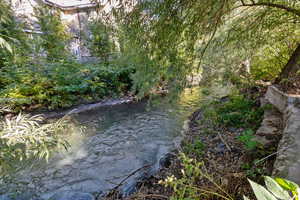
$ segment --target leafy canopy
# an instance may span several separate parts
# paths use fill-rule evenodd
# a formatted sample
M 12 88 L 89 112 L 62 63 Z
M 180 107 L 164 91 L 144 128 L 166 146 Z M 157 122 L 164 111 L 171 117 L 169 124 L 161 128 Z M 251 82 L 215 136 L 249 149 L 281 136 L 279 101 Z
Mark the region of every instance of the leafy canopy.
M 165 0 L 141 1 L 129 12 L 125 12 L 128 1 L 124 0 L 122 6 L 116 10 L 118 18 L 125 28 L 127 43 L 127 49 L 135 49 L 134 61 L 139 64 L 136 75 L 137 88 L 143 91 L 153 87 L 157 87 L 162 83 L 166 83 L 172 88 L 186 85 L 186 75 L 196 71 L 203 70 L 207 73 L 221 71 L 224 75 L 224 69 L 232 71 L 239 67 L 243 61 L 249 60 L 254 64 L 254 73 L 260 73 L 265 70 L 257 69 L 260 65 L 266 69 L 267 78 L 272 79 L 276 77 L 295 47 L 300 40 L 299 34 L 300 14 L 300 1 L 284 0 L 191 0 Z M 274 62 L 276 69 L 272 74 Z M 264 77 L 258 74 L 259 78 Z

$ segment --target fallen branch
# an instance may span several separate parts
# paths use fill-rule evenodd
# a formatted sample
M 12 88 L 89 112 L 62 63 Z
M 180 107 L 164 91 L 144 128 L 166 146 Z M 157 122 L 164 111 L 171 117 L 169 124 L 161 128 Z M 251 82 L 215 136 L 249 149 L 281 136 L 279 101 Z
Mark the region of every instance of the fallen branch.
M 259 160 L 254 163 L 256 165 L 261 162 L 279 153 L 286 150 L 292 146 L 288 146 L 271 154 Z
M 170 198 L 168 197 L 163 195 L 153 194 L 149 194 L 147 195 L 143 195 L 143 197 L 148 198 L 146 197 L 151 198 L 153 197 L 154 198 L 168 199 Z
M 221 140 L 225 145 L 228 150 L 231 151 L 231 148 L 230 147 L 224 139 L 218 131 L 218 135 Z
M 146 165 L 139 168 L 135 170 L 128 175 L 117 185 L 112 189 L 111 190 L 108 194 L 108 195 L 112 195 L 116 193 L 118 191 L 119 187 L 121 187 L 127 180 L 138 172 L 146 168 L 148 168 L 152 166 L 152 164 L 148 164 L 150 165 Z M 99 197 L 101 193 L 100 193 L 96 196 L 96 200 L 98 200 Z

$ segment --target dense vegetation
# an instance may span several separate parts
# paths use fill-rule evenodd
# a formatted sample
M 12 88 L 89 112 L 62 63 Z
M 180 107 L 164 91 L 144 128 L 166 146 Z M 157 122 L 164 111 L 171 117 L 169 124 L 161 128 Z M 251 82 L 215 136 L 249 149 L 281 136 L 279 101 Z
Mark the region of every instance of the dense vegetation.
M 37 23 L 44 34 L 35 34 L 31 39 L 29 34 L 24 33 L 22 29 L 24 25 L 17 21 L 8 5 L 3 1 L 3 11 L 8 11 L 2 15 L 1 25 L 3 32 L 1 35 L 3 48 L 0 49 L 1 57 L 0 88 L 1 105 L 8 105 L 16 110 L 25 109 L 30 110 L 40 108 L 54 109 L 68 107 L 76 104 L 92 102 L 108 97 L 114 97 L 127 94 L 132 86 L 132 82 L 130 77 L 134 70 L 130 65 L 122 64 L 117 59 L 108 61 L 109 56 L 113 53 L 113 43 L 108 37 L 107 27 L 98 21 L 90 24 L 92 34 L 92 38 L 86 41 L 93 55 L 101 59 L 98 63 L 84 64 L 78 62 L 72 55 L 67 45 L 71 38 L 60 18 L 60 14 L 58 10 L 50 11 L 49 8 L 42 6 L 35 8 L 35 16 L 37 19 Z M 13 38 L 12 43 L 9 38 Z
M 127 26 L 127 36 L 131 46 L 137 50 L 136 54 L 145 60 L 150 59 L 155 65 L 149 64 L 140 68 L 139 73 L 146 74 L 154 79 L 160 79 L 175 87 L 186 84 L 186 75 L 198 70 L 203 70 L 203 77 L 207 77 L 205 81 L 213 80 L 220 76 L 228 79 L 228 74 L 235 72 L 249 63 L 252 79 L 274 80 L 279 77 L 278 81 L 288 77 L 287 70 L 293 74 L 299 69 L 299 30 L 299 1 L 271 0 L 242 0 L 216 1 L 212 0 L 206 1 L 195 1 L 167 0 L 165 1 L 148 1 L 138 4 L 132 12 L 126 15 L 120 11 L 121 19 Z M 151 82 L 148 78 L 141 87 L 149 88 L 148 84 L 157 85 L 156 81 Z
M 270 81 L 279 85 L 283 90 L 299 92 L 300 48 L 300 1 L 284 0 L 188 0 L 166 0 L 140 1 L 135 4 L 130 0 L 123 0 L 118 7 L 113 9 L 111 17 L 89 20 L 88 27 L 92 37 L 86 37 L 84 42 L 93 56 L 98 57 L 94 63 L 81 63 L 76 60 L 68 47 L 71 37 L 61 19 L 59 10 L 52 10 L 42 5 L 35 8 L 34 14 L 42 34 L 33 33 L 31 37 L 23 31 L 28 25 L 17 19 L 7 0 L 0 0 L 0 107 L 9 106 L 15 111 L 41 109 L 55 109 L 69 107 L 76 104 L 92 102 L 108 97 L 122 96 L 131 92 L 142 98 L 159 89 L 165 89 L 174 95 L 189 85 L 190 76 L 201 74 L 203 84 L 217 83 L 224 84 L 233 84 L 241 90 L 250 87 L 257 87 L 258 81 Z M 59 122 L 41 125 L 42 119 L 21 114 L 14 117 L 1 118 L 0 133 L 0 173 L 11 167 L 15 160 L 47 158 L 50 150 L 63 143 L 58 136 L 66 126 Z M 214 102 L 209 105 L 214 108 L 205 112 L 207 123 L 216 126 L 242 128 L 243 132 L 238 138 L 248 152 L 252 152 L 259 147 L 253 139 L 253 134 L 259 125 L 263 112 L 263 108 L 258 108 L 257 99 L 250 99 L 245 94 L 232 95 L 226 103 Z M 217 187 L 219 193 L 210 190 L 210 194 L 225 199 L 233 199 L 230 195 L 211 180 L 201 170 L 202 162 L 188 158 L 184 153 L 181 160 L 183 165 L 183 173 L 180 179 L 169 178 L 163 183 L 173 188 L 173 199 L 196 199 L 203 190 L 196 187 L 199 177 L 205 177 Z M 193 142 L 184 147 L 187 154 L 202 156 L 204 147 L 200 141 Z M 252 186 L 258 190 L 266 191 L 252 182 Z M 271 183 L 278 188 L 274 181 L 266 178 L 266 183 Z
M 188 84 L 187 76 L 197 72 L 202 72 L 202 81 L 208 83 L 221 77 L 225 80 L 233 81 L 234 75 L 242 70 L 250 72 L 247 78 L 253 80 L 276 80 L 288 84 L 288 74 L 297 75 L 299 54 L 299 1 L 241 1 L 237 0 L 225 1 L 209 1 L 204 4 L 200 1 L 193 1 L 170 0 L 166 1 L 140 2 L 128 11 L 125 0 L 124 6 L 114 10 L 114 25 L 108 21 L 111 17 L 103 19 L 98 17 L 88 25 L 93 37 L 86 37 L 86 43 L 92 54 L 101 60 L 95 67 L 95 71 L 99 68 L 105 71 L 116 71 L 115 76 L 109 76 L 94 73 L 88 78 L 90 83 L 67 82 L 52 80 L 51 87 L 55 88 L 48 90 L 49 85 L 43 84 L 43 80 L 55 79 L 51 70 L 56 69 L 63 69 L 67 73 L 69 66 L 78 66 L 71 68 L 69 72 L 73 74 L 75 68 L 82 72 L 79 76 L 88 77 L 86 73 L 81 71 L 88 71 L 94 67 L 76 63 L 66 45 L 71 38 L 59 16 L 59 11 L 51 11 L 43 5 L 35 9 L 35 15 L 42 32 L 46 33 L 30 39 L 22 31 L 23 24 L 17 22 L 11 10 L 7 4 L 3 3 L 1 10 L 5 11 L 1 18 L 1 43 L 2 47 L 1 76 L 1 96 L 11 98 L 21 97 L 26 100 L 33 99 L 32 104 L 41 104 L 51 108 L 68 106 L 77 103 L 71 101 L 76 98 L 78 92 L 89 99 L 95 96 L 89 96 L 90 91 L 99 90 L 100 84 L 102 89 L 98 96 L 108 96 L 115 92 L 106 87 L 104 83 L 91 83 L 96 76 L 104 82 L 114 83 L 120 71 L 128 71 L 128 65 L 132 73 L 129 78 L 121 80 L 119 85 L 130 85 L 129 80 L 133 80 L 133 90 L 137 92 L 142 96 L 157 88 L 165 87 L 172 91 L 183 88 Z M 40 83 L 36 83 L 36 77 L 27 76 L 24 87 L 20 83 L 25 79 L 16 78 L 21 71 L 27 74 L 34 70 L 41 74 L 37 75 L 43 77 Z M 58 97 L 43 102 L 43 98 L 47 98 L 47 92 Z M 26 82 L 37 86 L 26 90 Z M 117 87 L 116 92 L 123 89 Z M 113 80 L 103 80 L 112 77 Z M 79 92 L 80 87 L 84 90 Z
M 132 66 L 120 63 L 117 59 L 107 62 L 112 51 L 110 38 L 102 39 L 103 34 L 108 35 L 105 25 L 99 26 L 98 22 L 90 23 L 93 37 L 87 41 L 94 55 L 98 57 L 100 61 L 89 63 L 79 63 L 68 48 L 71 37 L 60 17 L 60 11 L 52 10 L 42 5 L 34 8 L 34 15 L 40 30 L 43 34 L 38 33 L 29 34 L 24 31 L 29 25 L 14 16 L 14 12 L 5 0 L 0 0 L 0 126 L 0 171 L 1 181 L 9 179 L 13 173 L 31 164 L 37 159 L 48 159 L 52 152 L 68 148 L 68 144 L 64 139 L 66 135 L 73 131 L 70 127 L 70 122 L 64 118 L 53 122 L 47 121 L 40 115 L 33 116 L 21 113 L 39 109 L 51 110 L 83 103 L 89 103 L 111 97 L 123 96 L 128 94 L 132 85 L 131 74 L 135 71 Z M 97 32 L 97 28 L 102 29 Z

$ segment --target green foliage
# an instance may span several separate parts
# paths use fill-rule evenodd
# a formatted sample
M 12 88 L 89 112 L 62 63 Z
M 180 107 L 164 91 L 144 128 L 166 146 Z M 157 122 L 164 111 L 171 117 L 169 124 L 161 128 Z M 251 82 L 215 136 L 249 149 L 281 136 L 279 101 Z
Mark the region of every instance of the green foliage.
M 254 134 L 253 130 L 249 129 L 247 130 L 245 130 L 238 138 L 238 140 L 242 142 L 244 145 L 246 149 L 246 150 L 250 151 L 256 149 L 258 144 L 258 142 L 253 139 L 255 138 L 253 134 Z
M 87 44 L 93 56 L 103 59 L 104 62 L 108 62 L 109 56 L 113 53 L 114 49 L 114 44 L 109 33 L 111 33 L 110 28 L 109 26 L 104 24 L 101 20 L 101 19 L 90 21 L 88 26 L 92 36 L 87 39 Z
M 231 94 L 225 102 L 222 102 L 219 100 L 209 102 L 208 104 L 203 106 L 203 110 L 204 118 L 202 124 L 206 124 L 212 126 L 221 126 L 241 128 L 246 128 L 255 130 L 260 124 L 264 110 L 264 108 L 259 108 L 255 101 L 247 98 L 242 95 L 236 94 Z
M 200 157 L 202 156 L 204 152 L 203 151 L 205 147 L 205 146 L 200 140 L 196 140 L 192 143 L 188 143 L 184 145 L 183 150 L 187 155 L 193 155 L 191 154 L 198 156 L 196 157 Z
M 71 61 L 62 60 L 61 62 L 46 63 L 31 65 L 26 65 L 21 67 L 15 66 L 10 66 L 5 73 L 1 73 L 0 76 L 4 81 L 6 83 L 4 88 L 0 91 L 0 97 L 2 97 L 2 102 L 18 108 L 24 106 L 35 105 L 39 107 L 46 107 L 50 109 L 67 107 L 82 102 L 89 102 L 101 99 L 101 98 L 114 95 L 119 95 L 128 91 L 131 86 L 131 80 L 129 77 L 133 70 L 129 68 L 120 68 L 116 66 L 100 65 L 84 65 Z
M 178 0 L 156 1 L 141 1 L 127 14 L 126 10 L 128 1 L 123 2 L 123 10 L 118 12 L 120 21 L 125 28 L 125 33 L 127 42 L 125 47 L 134 49 L 136 55 L 140 55 L 140 60 L 150 60 L 151 64 L 138 66 L 137 73 L 141 78 L 136 80 L 142 90 L 157 87 L 157 83 L 165 82 L 170 88 L 177 89 L 186 85 L 186 75 L 199 70 L 203 68 L 203 78 L 216 80 L 227 71 L 231 73 L 237 71 L 245 60 L 249 60 L 253 67 L 252 71 L 255 78 L 264 79 L 272 79 L 277 76 L 290 54 L 288 49 L 292 49 L 300 38 L 296 36 L 299 29 L 299 15 L 300 1 L 272 0 L 246 0 L 242 1 L 238 0 L 220 1 L 211 0 L 205 1 L 204 5 L 202 1 L 184 1 Z
M 273 33 L 272 35 L 274 38 L 272 41 L 272 45 L 267 45 L 258 50 L 257 53 L 254 54 L 251 65 L 251 71 L 252 75 L 255 80 L 275 80 L 281 72 L 283 67 L 285 66 L 297 45 L 300 41 L 300 34 L 299 27 L 295 29 L 289 25 L 286 27 L 291 35 L 288 39 L 281 38 L 283 33 L 278 31 Z
M 254 101 L 250 99 L 248 99 L 241 95 L 233 95 L 235 96 L 230 96 L 230 100 L 220 105 L 216 110 L 216 111 L 218 118 L 217 120 L 219 124 L 222 124 L 226 126 L 240 127 L 247 128 L 252 128 L 254 129 L 259 126 L 262 118 L 263 113 L 263 109 L 258 107 Z
M 247 163 L 242 164 L 241 168 L 245 171 L 247 177 L 250 178 L 256 179 L 260 179 L 261 176 L 266 173 L 264 169 L 263 168 L 253 164 L 256 162 L 254 161 L 255 162 Z
M 209 197 L 217 197 L 220 199 L 229 200 L 233 200 L 233 198 L 216 183 L 207 173 L 202 162 L 197 162 L 196 160 L 188 158 L 185 154 L 180 154 L 181 157 L 183 168 L 181 171 L 182 175 L 179 179 L 172 175 L 159 183 L 170 187 L 173 189 L 174 193 L 170 200 L 189 200 L 206 199 Z M 205 179 L 209 181 L 216 187 L 212 189 L 208 188 L 201 188 L 197 187 L 197 182 L 202 179 Z
M 6 0 L 0 0 L 0 71 L 3 66 L 22 62 L 26 55 L 28 55 L 28 51 L 30 52 L 30 50 L 25 51 L 23 50 L 28 47 L 26 40 L 27 38 L 25 34 L 22 29 L 24 25 L 18 22 L 13 14 L 13 12 L 8 4 Z M 0 87 L 2 83 L 0 79 Z
M 203 95 L 210 95 L 211 91 L 210 93 L 210 89 L 206 88 L 203 88 L 201 91 Z
M 265 183 L 266 187 L 264 187 L 250 180 L 249 181 L 254 192 L 254 193 L 258 200 L 280 200 L 278 199 L 287 200 L 297 199 L 299 198 L 298 194 L 299 186 L 296 184 L 290 181 L 284 179 L 278 178 L 273 179 L 273 178 L 266 176 L 265 179 Z M 247 200 L 248 198 L 244 196 L 244 199 Z M 291 191 L 292 197 L 290 194 Z
M 41 159 L 48 159 L 52 151 L 60 147 L 68 148 L 68 143 L 62 138 L 65 136 L 61 135 L 66 131 L 67 127 L 67 120 L 63 118 L 55 122 L 46 124 L 41 124 L 44 120 L 42 116 L 33 116 L 25 115 L 20 113 L 15 117 L 1 121 L 0 126 L 0 174 L 2 175 L 16 171 L 22 169 L 28 160 Z
M 36 19 L 37 17 L 37 22 L 40 27 L 41 31 L 43 32 L 40 36 L 41 40 L 39 42 L 42 49 L 42 51 L 46 51 L 48 61 L 53 61 L 63 59 L 67 56 L 71 56 L 68 52 L 66 47 L 68 42 L 71 38 L 69 34 L 66 31 L 66 27 L 62 22 L 60 18 L 61 14 L 59 10 L 51 9 L 47 6 L 41 5 L 34 8 L 35 14 Z

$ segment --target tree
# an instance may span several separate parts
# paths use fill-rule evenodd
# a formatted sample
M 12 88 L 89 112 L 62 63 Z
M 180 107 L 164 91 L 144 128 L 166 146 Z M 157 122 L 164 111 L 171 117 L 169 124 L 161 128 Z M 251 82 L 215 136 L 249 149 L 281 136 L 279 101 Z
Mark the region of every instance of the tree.
M 282 55 L 283 49 L 290 49 L 286 53 L 289 61 L 280 65 L 282 72 L 279 76 L 279 80 L 287 76 L 287 72 L 293 73 L 299 69 L 299 65 L 297 65 L 299 58 L 298 48 L 300 40 L 300 1 L 284 0 L 193 0 L 187 1 L 183 0 L 156 0 L 152 1 L 143 1 L 138 4 L 128 13 L 122 12 L 121 8 L 119 12 L 122 23 L 127 25 L 127 38 L 132 46 L 136 48 L 138 53 L 143 52 L 143 56 L 146 57 L 155 63 L 151 69 L 143 66 L 136 70 L 143 74 L 155 71 L 152 75 L 160 77 L 155 79 L 167 81 L 169 85 L 186 85 L 185 79 L 186 75 L 197 69 L 226 67 L 232 70 L 247 59 L 252 61 L 259 52 L 266 48 L 276 48 L 276 54 Z M 154 81 L 153 87 L 158 81 Z M 126 7 L 126 1 L 123 6 Z M 154 79 L 153 76 L 148 79 Z M 149 84 L 149 81 L 143 81 Z
M 35 16 L 37 19 L 37 23 L 43 33 L 42 35 L 41 33 L 41 41 L 42 39 L 41 45 L 42 49 L 47 52 L 47 60 L 52 61 L 52 60 L 56 60 L 64 58 L 69 55 L 66 47 L 69 40 L 70 40 L 70 36 L 67 32 L 64 25 L 61 20 L 60 15 L 60 11 L 55 9 L 51 9 L 46 6 L 42 4 L 35 8 Z
M 22 49 L 28 47 L 26 41 L 27 35 L 23 32 L 22 27 L 23 29 L 23 24 L 19 23 L 16 19 L 11 8 L 8 3 L 4 0 L 0 0 L 0 68 L 1 68 L 6 65 L 12 64 L 16 62 L 18 57 L 23 55 L 27 53 Z
M 291 56 L 288 62 L 284 67 L 277 81 L 278 82 L 280 82 L 280 80 L 287 79 L 290 77 L 288 76 L 294 76 L 292 75 L 297 73 L 296 72 L 300 70 L 300 43 L 299 43 Z
M 113 51 L 114 49 L 114 44 L 109 34 L 110 32 L 110 27 L 102 22 L 100 18 L 98 18 L 88 24 L 89 29 L 91 33 L 90 37 L 88 37 L 87 42 L 87 44 L 93 56 L 95 56 L 101 59 L 105 62 L 108 62 L 109 57 Z

